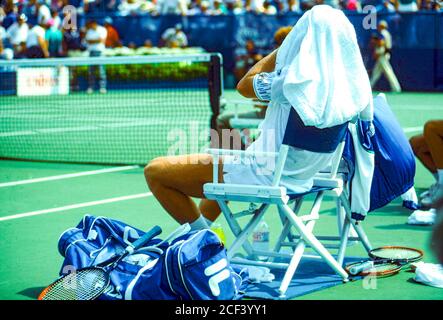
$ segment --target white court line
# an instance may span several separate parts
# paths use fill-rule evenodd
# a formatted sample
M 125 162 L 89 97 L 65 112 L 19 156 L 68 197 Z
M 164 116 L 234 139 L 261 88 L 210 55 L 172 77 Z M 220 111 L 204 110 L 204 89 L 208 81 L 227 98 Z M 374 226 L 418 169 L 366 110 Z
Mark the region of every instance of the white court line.
M 152 119 L 144 121 L 130 122 L 116 123 L 102 124 L 95 126 L 85 126 L 71 127 L 49 128 L 44 128 L 32 130 L 3 132 L 0 132 L 0 137 L 9 137 L 29 135 L 43 134 L 54 133 L 71 132 L 82 131 L 89 131 L 101 129 L 106 128 L 113 128 L 136 127 L 141 126 L 162 125 L 166 125 L 171 124 L 171 120 L 165 120 Z
M 411 127 L 405 128 L 402 130 L 406 133 L 418 132 L 423 130 L 423 126 L 418 126 L 420 127 Z
M 40 182 L 58 180 L 90 175 L 94 175 L 113 172 L 123 171 L 136 169 L 141 167 L 137 165 L 133 165 L 131 166 L 126 166 L 109 168 L 96 170 L 73 173 L 60 175 L 51 176 L 39 178 L 30 179 L 14 181 L 10 182 L 0 183 L 0 187 L 7 187 L 26 184 L 36 183 Z
M 136 194 L 132 195 L 112 198 L 101 200 L 88 202 L 69 205 L 66 206 L 53 208 L 23 213 L 8 216 L 0 217 L 0 222 L 3 221 L 18 219 L 27 217 L 40 215 L 57 212 L 70 210 L 80 208 L 93 206 L 110 203 L 129 200 L 146 197 L 152 196 L 151 191 L 146 193 Z

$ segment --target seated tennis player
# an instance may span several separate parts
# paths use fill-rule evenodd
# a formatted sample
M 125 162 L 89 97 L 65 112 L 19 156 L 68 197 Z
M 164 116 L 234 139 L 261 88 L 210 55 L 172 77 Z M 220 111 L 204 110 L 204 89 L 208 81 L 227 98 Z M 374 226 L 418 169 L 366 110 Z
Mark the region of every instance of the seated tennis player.
M 325 5 L 319 5 L 304 14 L 297 23 L 279 48 L 254 65 L 238 84 L 237 89 L 244 97 L 270 101 L 265 117 L 260 128 L 261 133 L 257 140 L 249 146 L 248 151 L 258 151 L 275 152 L 279 150 L 282 141 L 290 110 L 294 108 L 304 124 L 298 129 L 301 141 L 305 142 L 310 137 L 303 134 L 308 126 L 310 130 L 318 130 L 335 126 L 344 126 L 352 119 L 358 116 L 364 120 L 371 121 L 373 116 L 372 94 L 368 76 L 361 56 L 353 26 L 342 12 Z M 221 212 L 216 201 L 204 200 L 203 185 L 212 181 L 212 157 L 207 154 L 192 154 L 188 155 L 161 157 L 154 159 L 145 167 L 145 177 L 151 191 L 168 213 L 179 223 L 190 223 L 193 230 L 208 228 Z M 312 188 L 314 175 L 328 165 L 333 157 L 333 153 L 314 152 L 291 146 L 281 181 L 281 185 L 295 192 L 305 192 Z M 253 157 L 249 163 L 239 162 L 234 156 L 224 156 L 219 167 L 219 180 L 226 183 L 264 185 L 270 185 L 273 178 L 272 166 L 257 157 Z M 192 198 L 202 199 L 198 207 Z M 316 141 L 309 141 L 315 147 Z
M 222 136 L 222 130 L 229 130 L 233 137 L 233 146 L 229 145 L 233 149 L 244 149 L 243 142 L 240 137 L 240 133 L 231 127 L 230 121 L 235 117 L 243 119 L 264 119 L 266 112 L 266 106 L 259 104 L 254 106 L 255 110 L 236 113 L 232 112 L 222 112 L 217 118 L 216 122 L 217 126 L 218 136 L 220 139 Z M 274 39 L 275 45 L 274 49 L 280 47 L 284 40 L 291 30 L 293 26 L 285 26 L 287 27 L 282 27 L 277 30 L 274 35 Z M 219 140 L 219 147 L 226 147 Z M 235 142 L 240 142 L 241 145 L 235 145 Z
M 439 200 L 443 199 L 443 120 L 433 120 L 427 122 L 424 127 L 424 132 L 420 135 L 414 136 L 410 139 L 410 143 L 415 155 L 428 170 L 432 173 L 436 180 L 436 183 L 431 186 L 429 190 L 421 195 L 422 197 L 421 201 L 424 206 L 434 206 Z

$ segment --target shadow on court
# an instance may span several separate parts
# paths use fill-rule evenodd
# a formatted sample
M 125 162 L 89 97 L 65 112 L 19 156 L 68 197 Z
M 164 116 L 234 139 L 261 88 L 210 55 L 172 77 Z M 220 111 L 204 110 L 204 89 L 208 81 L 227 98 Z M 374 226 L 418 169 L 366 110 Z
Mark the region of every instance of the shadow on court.
M 31 287 L 18 292 L 17 294 L 24 296 L 29 298 L 36 299 L 45 287 Z

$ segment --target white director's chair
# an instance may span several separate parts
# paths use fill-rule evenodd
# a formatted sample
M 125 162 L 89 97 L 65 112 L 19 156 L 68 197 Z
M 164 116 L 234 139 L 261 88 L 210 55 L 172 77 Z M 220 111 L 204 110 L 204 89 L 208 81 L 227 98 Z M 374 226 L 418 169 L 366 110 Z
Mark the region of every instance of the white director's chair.
M 342 158 L 348 124 L 324 129 L 305 127 L 295 110 L 291 108 L 282 145 L 279 152 L 271 152 L 261 153 L 236 150 L 210 149 L 209 153 L 214 157 L 213 182 L 203 185 L 206 198 L 217 201 L 236 239 L 228 249 L 228 257 L 232 263 L 269 267 L 286 270 L 279 289 L 279 295 L 283 298 L 302 258 L 321 259 L 331 267 L 344 281 L 348 281 L 348 275 L 343 266 L 346 248 L 350 242 L 361 242 L 368 252 L 371 248 L 369 241 L 360 224 L 351 218 L 351 211 L 347 181 L 348 177 Z M 295 194 L 279 185 L 290 146 L 309 150 L 313 144 L 315 151 L 334 153 L 333 159 L 326 169 L 315 175 L 313 189 L 303 194 Z M 238 155 L 243 161 L 255 157 L 271 157 L 275 162 L 272 185 L 255 185 L 219 183 L 218 178 L 218 168 L 219 158 L 225 155 Z M 268 251 L 260 251 L 254 250 L 248 238 L 272 205 L 277 206 L 279 217 L 282 223 L 281 231 L 273 249 Z M 314 231 L 315 222 L 320 218 L 319 212 L 325 193 L 335 197 L 337 216 L 340 225 L 336 236 L 317 236 Z M 229 201 L 250 203 L 249 209 L 234 214 L 228 205 Z M 309 211 L 302 215 L 301 211 L 302 203 L 307 195 L 314 195 L 314 200 Z M 247 216 L 251 217 L 245 225 L 241 226 L 237 219 Z M 246 253 L 248 259 L 237 259 L 236 255 L 243 249 Z M 305 254 L 305 248 L 311 247 L 315 254 Z M 336 249 L 335 256 L 328 250 Z M 300 139 L 301 129 L 304 137 Z M 268 258 L 263 261 L 259 256 Z M 282 249 L 290 247 L 290 251 Z

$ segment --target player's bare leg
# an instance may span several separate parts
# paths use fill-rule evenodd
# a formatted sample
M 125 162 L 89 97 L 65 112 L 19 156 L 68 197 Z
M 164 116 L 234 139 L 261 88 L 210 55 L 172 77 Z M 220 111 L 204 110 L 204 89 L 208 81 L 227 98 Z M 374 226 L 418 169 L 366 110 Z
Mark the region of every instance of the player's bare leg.
M 192 197 L 204 199 L 203 188 L 204 183 L 212 182 L 213 174 L 212 156 L 206 154 L 189 155 L 165 157 L 157 158 L 153 160 L 146 166 L 144 171 L 146 180 L 151 191 L 164 208 L 174 219 L 180 223 L 190 223 L 200 218 L 202 214 L 211 221 L 215 220 L 220 213 L 220 210 L 216 202 L 208 200 L 203 200 L 199 208 L 191 198 Z M 221 162 L 219 168 L 219 181 L 223 182 L 222 167 Z

